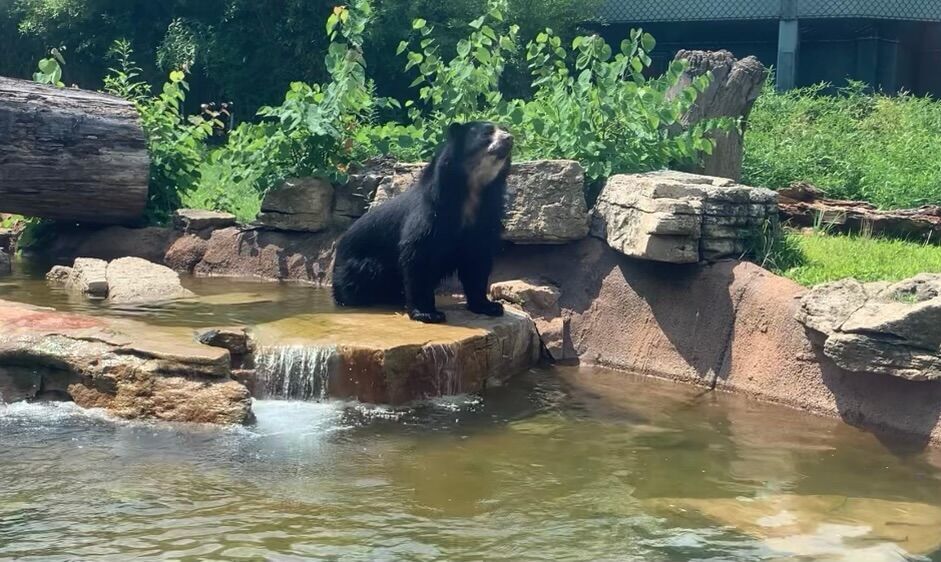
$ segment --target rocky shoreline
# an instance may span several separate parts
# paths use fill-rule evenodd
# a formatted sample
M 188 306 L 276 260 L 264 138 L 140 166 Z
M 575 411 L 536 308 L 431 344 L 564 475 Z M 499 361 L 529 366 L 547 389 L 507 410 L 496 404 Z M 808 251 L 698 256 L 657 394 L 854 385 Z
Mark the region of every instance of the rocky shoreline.
M 937 328 L 941 320 L 936 278 L 915 280 L 902 287 L 808 290 L 740 259 L 750 231 L 777 220 L 775 193 L 713 178 L 670 172 L 611 177 L 594 209 L 576 205 L 548 218 L 524 211 L 549 204 L 538 199 L 547 192 L 554 198 L 583 198 L 583 181 L 574 162 L 549 162 L 524 164 L 507 215 L 521 219 L 507 225 L 506 246 L 495 267 L 493 295 L 532 316 L 546 352 L 557 361 L 602 366 L 740 394 L 845 421 L 864 428 L 902 432 L 926 443 L 941 444 L 941 382 L 938 378 Z M 328 285 L 333 244 L 342 229 L 366 210 L 369 201 L 395 194 L 417 167 L 382 161 L 374 168 L 354 173 L 348 186 L 331 186 L 332 197 L 297 194 L 299 184 L 323 191 L 322 182 L 293 182 L 291 195 L 309 203 L 288 204 L 281 196 L 278 212 L 256 225 L 240 225 L 231 217 L 185 212 L 168 228 L 75 228 L 64 230 L 50 250 L 56 260 L 68 262 L 78 256 L 105 259 L 134 256 L 164 264 L 181 273 L 199 276 L 245 277 Z M 822 294 L 842 291 L 862 296 L 858 308 L 878 308 L 867 320 L 850 322 L 851 313 L 820 301 Z M 290 217 L 292 230 L 275 229 L 270 222 L 297 208 L 299 217 Z M 901 298 L 872 300 L 881 290 L 904 294 Z M 306 216 L 315 216 L 317 223 L 298 229 Z

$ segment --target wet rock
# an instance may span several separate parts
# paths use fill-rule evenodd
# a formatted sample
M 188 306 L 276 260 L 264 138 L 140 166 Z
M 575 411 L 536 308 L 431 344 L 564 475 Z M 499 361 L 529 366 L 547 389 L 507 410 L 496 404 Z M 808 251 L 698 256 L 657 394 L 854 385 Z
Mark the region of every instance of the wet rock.
M 107 277 L 108 262 L 93 258 L 77 258 L 73 264 L 70 276 L 66 282 L 66 286 L 88 295 L 103 298 L 108 296 L 109 290 L 109 285 Z
M 538 358 L 539 349 L 537 335 L 529 317 L 512 309 L 498 319 L 471 314 L 461 307 L 446 306 L 441 308 L 448 316 L 448 324 L 430 325 L 411 321 L 404 315 L 378 311 L 303 315 L 253 327 L 252 334 L 256 347 L 254 355 L 256 396 L 273 396 L 305 399 L 321 397 L 356 399 L 364 402 L 396 405 L 419 399 L 479 391 L 488 386 L 498 385 L 508 378 L 532 366 Z
M 204 230 L 224 228 L 235 226 L 236 222 L 236 218 L 233 214 L 215 211 L 195 209 L 179 209 L 174 213 L 173 220 L 174 227 L 186 233 L 200 232 Z
M 9 275 L 12 271 L 12 265 L 10 256 L 2 249 L 0 249 L 0 275 Z
M 670 171 L 612 176 L 602 191 L 592 213 L 591 234 L 604 240 L 614 249 L 630 257 L 672 263 L 694 263 L 704 260 L 740 257 L 746 250 L 749 237 L 759 234 L 765 226 L 777 220 L 776 195 L 772 190 L 744 186 L 727 179 Z
M 67 266 L 57 265 L 52 267 L 45 277 L 47 281 L 51 283 L 64 285 L 72 274 L 72 268 Z
M 209 240 L 193 234 L 186 234 L 175 241 L 166 252 L 164 259 L 164 263 L 169 267 L 175 271 L 185 273 L 191 273 L 198 263 L 202 260 L 209 248 Z
M 245 328 L 243 327 L 222 327 L 220 328 L 207 328 L 199 330 L 196 337 L 199 342 L 205 345 L 226 349 L 233 355 L 247 355 L 253 348 L 251 340 Z
M 584 173 L 578 162 L 566 160 L 541 160 L 514 164 L 507 182 L 503 238 L 514 243 L 527 244 L 555 244 L 578 240 L 587 236 L 589 223 L 587 207 L 584 195 Z M 371 208 L 403 192 L 417 181 L 425 165 L 420 163 L 397 163 L 386 173 L 392 173 L 391 177 L 383 177 L 377 186 Z
M 507 183 L 503 239 L 522 244 L 541 244 L 564 243 L 581 239 L 587 236 L 589 231 L 589 217 L 584 192 L 584 171 L 578 162 L 566 160 L 541 160 L 514 164 Z
M 574 353 L 567 353 L 564 344 L 564 334 L 568 327 L 568 321 L 563 317 L 559 302 L 561 295 L 559 288 L 551 283 L 535 280 L 511 280 L 491 284 L 491 297 L 506 302 L 519 308 L 532 318 L 544 346 L 553 359 L 557 361 L 578 358 Z
M 107 271 L 107 280 L 109 289 L 108 300 L 115 304 L 125 304 L 166 301 L 193 296 L 193 293 L 182 287 L 179 274 L 167 267 L 152 263 L 139 258 L 128 257 L 115 260 L 108 264 Z
M 330 226 L 333 207 L 334 188 L 330 182 L 323 178 L 311 177 L 307 178 L 296 178 L 287 180 L 280 186 L 268 192 L 262 203 L 261 212 L 258 216 L 258 223 L 265 227 L 278 230 L 310 232 L 320 232 Z
M 941 299 L 941 274 L 923 274 L 896 284 L 878 283 L 863 284 L 851 279 L 814 287 L 801 301 L 801 307 L 796 316 L 800 322 L 823 338 L 823 353 L 844 370 L 855 372 L 879 373 L 916 381 L 941 380 Z
M 231 379 L 229 354 L 226 350 L 201 345 L 192 340 L 189 330 L 151 326 L 127 320 L 110 319 L 71 314 L 0 300 L 0 322 L 5 328 L 0 335 L 0 364 L 30 370 L 41 375 L 39 386 L 51 392 L 66 392 L 79 406 L 104 408 L 123 418 L 227 424 L 242 423 L 250 417 L 250 396 L 245 386 Z M 0 371 L 0 386 L 6 379 Z

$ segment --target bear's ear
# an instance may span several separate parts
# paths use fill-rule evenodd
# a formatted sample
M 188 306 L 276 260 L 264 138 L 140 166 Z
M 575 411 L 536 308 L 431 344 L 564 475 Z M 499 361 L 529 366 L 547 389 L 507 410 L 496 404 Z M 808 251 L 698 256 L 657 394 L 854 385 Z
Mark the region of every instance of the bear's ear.
M 448 139 L 455 139 L 460 137 L 463 129 L 463 124 L 457 122 L 451 123 L 448 128 Z

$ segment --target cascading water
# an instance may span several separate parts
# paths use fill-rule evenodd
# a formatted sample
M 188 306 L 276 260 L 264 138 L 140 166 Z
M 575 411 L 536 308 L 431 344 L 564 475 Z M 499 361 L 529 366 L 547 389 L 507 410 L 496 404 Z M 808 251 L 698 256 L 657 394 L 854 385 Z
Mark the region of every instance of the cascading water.
M 259 347 L 255 352 L 256 384 L 255 395 L 259 398 L 274 398 L 304 400 L 325 400 L 328 395 L 329 380 L 338 361 L 336 346 L 288 345 L 282 346 Z
M 422 347 L 421 354 L 430 365 L 434 374 L 435 392 L 437 396 L 448 396 L 462 393 L 461 377 L 459 373 L 460 365 L 457 360 L 457 350 L 456 346 L 449 344 L 429 343 Z

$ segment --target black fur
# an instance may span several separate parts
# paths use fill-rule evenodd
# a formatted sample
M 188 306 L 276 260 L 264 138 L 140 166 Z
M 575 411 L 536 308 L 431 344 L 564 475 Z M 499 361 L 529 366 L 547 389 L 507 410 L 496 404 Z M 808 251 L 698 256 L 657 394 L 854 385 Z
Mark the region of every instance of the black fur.
M 444 322 L 445 316 L 435 308 L 435 291 L 441 281 L 456 270 L 465 292 L 468 310 L 497 317 L 503 313 L 502 306 L 488 299 L 489 281 L 494 255 L 499 251 L 506 179 L 509 172 L 512 137 L 486 121 L 451 125 L 445 141 L 416 184 L 400 195 L 382 204 L 356 221 L 338 242 L 333 273 L 334 298 L 340 306 L 406 305 L 410 318 L 425 322 Z M 480 189 L 475 212 L 469 214 L 464 205 L 473 197 L 471 179 L 476 162 L 488 155 L 502 165 L 496 177 Z M 504 135 L 502 144 L 493 142 L 496 135 Z

